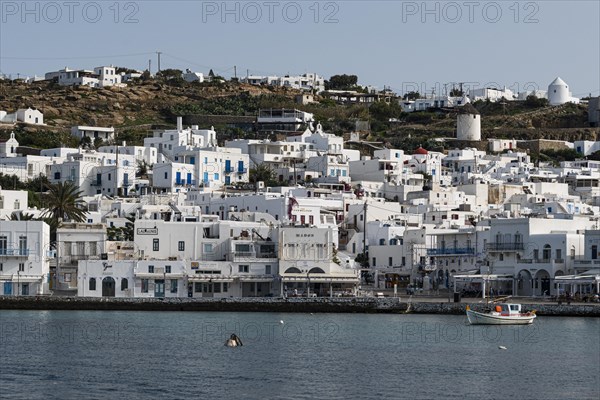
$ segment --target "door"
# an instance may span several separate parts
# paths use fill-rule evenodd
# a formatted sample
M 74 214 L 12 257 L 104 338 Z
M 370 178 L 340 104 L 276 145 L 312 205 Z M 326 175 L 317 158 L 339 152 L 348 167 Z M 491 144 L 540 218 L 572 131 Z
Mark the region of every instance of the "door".
M 230 176 L 225 176 L 225 185 L 229 185 L 231 184 L 231 180 Z
M 4 282 L 4 295 L 12 295 L 12 282 Z
M 243 173 L 244 171 L 244 162 L 242 161 L 238 161 L 238 171 L 239 173 Z
M 208 184 L 209 180 L 208 175 L 209 177 L 208 172 L 204 172 L 203 176 L 203 180 L 205 185 Z
M 192 156 L 190 158 L 190 164 L 194 165 L 195 163 L 195 158 L 196 157 Z
M 29 295 L 29 283 L 24 283 L 21 285 L 22 291 L 21 289 L 21 294 L 25 296 Z
M 102 281 L 102 296 L 105 297 L 115 297 L 115 280 L 111 277 L 105 277 Z
M 225 163 L 225 171 L 227 172 L 231 172 L 231 160 L 226 160 Z
M 158 279 L 156 280 L 155 281 L 155 297 L 164 297 L 165 293 L 165 281 L 162 279 Z
M 192 175 L 191 173 L 187 173 L 186 179 L 186 183 L 189 185 L 193 184 L 192 183 Z
M 181 172 L 176 172 L 176 184 L 181 184 Z

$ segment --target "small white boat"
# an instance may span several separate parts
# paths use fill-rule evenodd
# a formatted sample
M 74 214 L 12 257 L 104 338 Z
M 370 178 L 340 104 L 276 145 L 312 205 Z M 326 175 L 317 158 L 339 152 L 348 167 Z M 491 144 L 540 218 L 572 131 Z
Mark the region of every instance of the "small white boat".
M 501 325 L 522 325 L 531 324 L 536 317 L 535 311 L 525 313 L 521 313 L 521 304 L 515 304 L 503 303 L 495 306 L 493 311 L 484 313 L 471 310 L 467 305 L 466 312 L 469 323 L 473 325 L 478 324 Z

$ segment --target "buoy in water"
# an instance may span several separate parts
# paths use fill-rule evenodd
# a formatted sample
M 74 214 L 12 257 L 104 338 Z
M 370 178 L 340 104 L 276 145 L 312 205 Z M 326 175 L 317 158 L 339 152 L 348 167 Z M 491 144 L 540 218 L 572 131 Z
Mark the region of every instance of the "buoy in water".
M 230 347 L 244 346 L 242 345 L 241 339 L 234 334 L 232 334 L 229 339 L 226 340 L 225 345 L 225 346 Z

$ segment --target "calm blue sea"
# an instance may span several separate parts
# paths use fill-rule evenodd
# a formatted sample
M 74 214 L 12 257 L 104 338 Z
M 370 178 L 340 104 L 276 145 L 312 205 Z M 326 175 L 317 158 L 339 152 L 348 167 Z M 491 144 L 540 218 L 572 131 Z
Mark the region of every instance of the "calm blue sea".
M 468 326 L 464 316 L 428 315 L 301 314 L 245 313 L 59 311 L 0 311 L 0 399 L 199 399 L 453 399 L 600 399 L 600 319 L 588 318 L 539 317 L 531 327 L 498 327 Z M 227 348 L 222 345 L 232 332 L 243 340 L 243 347 Z

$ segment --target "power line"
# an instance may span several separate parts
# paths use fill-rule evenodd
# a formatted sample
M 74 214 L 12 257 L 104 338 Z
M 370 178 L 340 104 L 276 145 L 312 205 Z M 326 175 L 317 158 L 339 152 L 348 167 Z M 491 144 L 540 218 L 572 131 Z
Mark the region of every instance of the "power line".
M 65 57 L 12 57 L 0 56 L 0 60 L 73 60 L 96 59 L 107 58 L 130 57 L 146 55 L 155 54 L 155 52 L 146 52 L 144 53 L 135 53 L 115 55 L 90 56 Z

